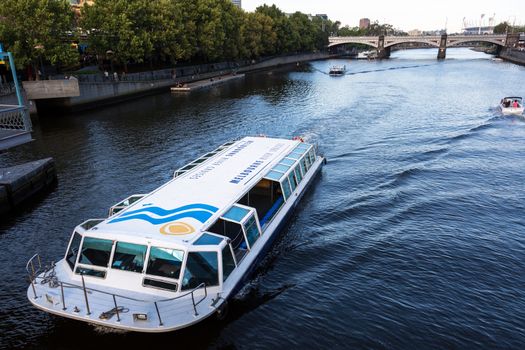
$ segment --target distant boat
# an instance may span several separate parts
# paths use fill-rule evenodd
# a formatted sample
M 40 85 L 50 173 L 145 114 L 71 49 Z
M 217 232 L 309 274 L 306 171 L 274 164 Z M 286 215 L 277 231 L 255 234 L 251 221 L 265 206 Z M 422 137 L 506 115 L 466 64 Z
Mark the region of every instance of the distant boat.
M 375 51 L 365 51 L 358 53 L 357 59 L 375 59 L 377 56 L 377 52 Z
M 522 115 L 524 111 L 523 101 L 522 97 L 504 97 L 500 102 L 499 107 L 503 115 Z
M 340 76 L 344 75 L 346 70 L 346 66 L 344 65 L 342 66 L 334 66 L 330 67 L 329 74 L 331 76 Z

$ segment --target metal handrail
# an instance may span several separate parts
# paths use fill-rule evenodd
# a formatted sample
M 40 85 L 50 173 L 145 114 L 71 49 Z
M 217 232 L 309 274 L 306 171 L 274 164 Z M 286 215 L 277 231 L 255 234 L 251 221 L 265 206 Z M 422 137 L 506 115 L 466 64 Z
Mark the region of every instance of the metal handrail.
M 26 270 L 30 276 L 30 277 L 34 276 L 32 277 L 36 276 L 35 272 L 40 272 L 40 270 L 42 267 L 40 255 L 37 253 L 36 253 L 29 259 L 26 265 Z M 39 269 L 35 270 L 34 263 L 33 262 L 36 257 L 38 260 L 38 268 Z M 31 271 L 29 271 L 29 267 L 31 267 Z
M 60 286 L 61 292 L 62 309 L 66 310 L 64 287 L 80 289 L 83 291 L 87 312 L 89 316 L 91 313 L 88 297 L 88 292 L 95 292 L 112 296 L 116 309 L 117 307 L 116 297 L 143 303 L 151 303 L 152 301 L 148 300 L 138 299 L 114 293 L 107 292 L 93 288 L 89 288 L 85 286 L 84 275 L 81 275 L 82 281 L 82 286 L 67 282 L 60 281 L 56 276 L 54 282 L 58 286 Z M 198 316 L 197 307 L 200 303 L 206 299 L 208 295 L 206 283 L 202 282 L 196 287 L 181 295 L 175 297 L 153 301 L 159 320 L 159 325 L 163 327 L 163 324 L 159 308 L 158 303 L 173 301 L 191 295 L 192 303 L 195 316 Z M 39 298 L 38 297 L 34 283 L 38 281 L 43 282 L 51 282 L 47 276 L 41 277 L 36 274 L 43 272 L 39 270 L 42 268 L 40 254 L 36 254 L 31 257 L 26 265 L 26 269 L 29 275 L 29 279 L 31 284 L 35 299 Z M 196 302 L 194 293 L 201 288 L 204 288 L 204 296 Z M 38 258 L 39 268 L 35 270 L 33 261 Z M 118 321 L 120 321 L 120 315 L 117 314 Z M 46 272 L 51 269 L 45 271 Z

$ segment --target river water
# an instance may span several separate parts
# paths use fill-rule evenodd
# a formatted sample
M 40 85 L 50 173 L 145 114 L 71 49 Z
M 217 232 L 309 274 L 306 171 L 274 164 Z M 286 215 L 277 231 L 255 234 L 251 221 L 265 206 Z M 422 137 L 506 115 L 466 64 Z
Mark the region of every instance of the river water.
M 525 118 L 502 117 L 495 108 L 504 95 L 525 96 L 525 67 L 490 60 L 490 56 L 465 49 L 448 49 L 446 61 L 436 61 L 436 49 L 396 51 L 388 61 L 335 60 L 314 62 L 291 71 L 255 74 L 226 86 L 185 96 L 162 94 L 71 116 L 55 116 L 35 120 L 34 142 L 0 154 L 0 166 L 51 156 L 56 159 L 59 187 L 30 208 L 0 225 L 0 347 L 119 349 L 152 347 L 161 348 L 293 349 L 312 348 L 391 349 L 525 349 Z M 175 169 L 227 140 L 256 133 L 285 137 L 300 135 L 317 142 L 328 160 L 317 182 L 302 202 L 285 231 L 251 281 L 230 306 L 226 321 L 212 321 L 177 333 L 154 335 L 108 333 L 84 324 L 50 316 L 31 307 L 26 298 L 25 262 L 36 251 L 50 260 L 63 256 L 72 228 L 83 220 L 106 215 L 108 207 L 130 194 L 149 192 L 168 180 Z M 348 75 L 337 78 L 326 76 L 330 64 L 346 64 Z

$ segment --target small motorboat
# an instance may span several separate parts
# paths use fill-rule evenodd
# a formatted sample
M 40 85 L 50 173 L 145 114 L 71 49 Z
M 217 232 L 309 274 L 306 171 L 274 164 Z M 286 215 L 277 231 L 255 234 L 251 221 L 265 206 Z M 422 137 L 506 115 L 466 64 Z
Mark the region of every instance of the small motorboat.
M 335 65 L 330 67 L 329 74 L 331 76 L 342 76 L 344 75 L 346 70 L 346 66 L 345 65 L 341 66 L 335 66 Z
M 503 115 L 522 115 L 524 111 L 523 101 L 522 97 L 504 97 L 500 102 L 499 107 Z

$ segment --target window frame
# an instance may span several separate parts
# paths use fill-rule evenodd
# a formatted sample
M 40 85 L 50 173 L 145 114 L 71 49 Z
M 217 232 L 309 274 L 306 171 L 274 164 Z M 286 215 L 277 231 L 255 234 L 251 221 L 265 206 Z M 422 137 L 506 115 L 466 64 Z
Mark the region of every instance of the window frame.
M 76 230 L 74 230 L 72 235 L 71 236 L 66 252 L 64 256 L 64 259 L 66 263 L 70 268 L 70 270 L 74 273 L 75 273 L 75 269 L 79 258 L 81 248 L 83 243 L 84 235 L 83 235 Z M 67 257 L 74 239 L 75 235 L 79 235 L 80 237 L 80 244 L 79 244 L 77 253 L 72 267 L 69 264 Z
M 166 290 L 158 287 L 148 286 L 144 285 L 144 279 L 146 278 L 163 282 L 173 283 L 175 280 L 177 284 L 177 293 L 180 289 L 180 282 L 181 276 L 183 272 L 185 261 L 188 251 L 187 249 L 184 249 L 172 247 L 159 246 L 151 244 L 148 244 L 147 254 L 145 260 L 146 262 L 142 274 L 142 281 L 141 283 L 143 287 L 150 288 L 155 288 L 159 289 Z M 151 255 L 152 248 L 156 248 L 176 250 L 183 252 L 183 257 L 181 261 L 181 265 L 179 273 L 179 277 L 176 279 L 171 277 L 161 276 L 149 274 L 147 272 L 149 264 L 149 259 Z
M 108 239 L 89 236 L 83 235 L 79 253 L 77 256 L 75 267 L 73 273 L 77 275 L 96 278 L 102 279 L 106 279 L 108 275 L 110 265 L 113 260 L 115 246 L 116 240 L 112 239 Z M 80 262 L 81 252 L 85 239 L 85 238 L 89 238 L 112 241 L 112 245 L 108 262 L 107 266 L 102 266 L 85 264 Z M 88 269 L 96 271 L 104 272 L 104 277 L 95 276 L 77 273 L 76 271 L 79 267 L 81 268 Z
M 115 240 L 114 243 L 112 258 L 110 262 L 109 267 L 112 271 L 113 270 L 124 272 L 129 272 L 141 274 L 145 274 L 147 265 L 147 257 L 149 257 L 149 253 L 151 245 L 147 244 L 143 244 L 130 242 L 126 241 L 121 241 Z M 119 243 L 130 244 L 138 246 L 142 246 L 146 247 L 142 269 L 141 271 L 123 270 L 118 268 L 114 268 L 113 265 L 114 260 L 118 244 Z
M 187 266 L 187 261 L 190 253 L 215 252 L 217 256 L 217 277 L 218 281 L 217 285 L 210 286 L 206 285 L 205 288 L 218 287 L 222 288 L 223 284 L 222 278 L 222 251 L 224 242 L 228 239 L 226 239 L 219 245 L 213 246 L 191 246 L 194 247 L 198 247 L 202 249 L 196 249 L 187 250 L 186 252 L 181 270 L 178 286 L 178 292 L 187 292 L 192 290 L 193 288 L 183 290 L 183 279 L 186 272 Z M 213 248 L 222 247 L 216 250 L 205 247 L 215 247 Z M 234 260 L 236 262 L 235 257 Z M 201 248 L 204 247 L 205 249 Z

